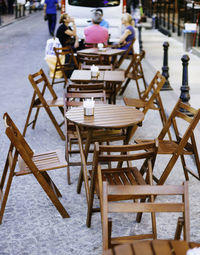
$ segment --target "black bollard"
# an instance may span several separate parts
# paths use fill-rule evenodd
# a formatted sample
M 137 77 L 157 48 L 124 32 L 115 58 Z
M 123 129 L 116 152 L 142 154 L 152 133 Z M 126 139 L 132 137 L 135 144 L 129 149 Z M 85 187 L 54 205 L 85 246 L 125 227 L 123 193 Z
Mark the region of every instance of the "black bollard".
M 162 71 L 162 75 L 165 77 L 166 81 L 161 89 L 162 91 L 173 90 L 170 85 L 169 80 L 168 82 L 169 74 L 168 59 L 168 50 L 169 44 L 168 42 L 164 42 L 163 44 L 164 52 L 163 64 Z
M 138 24 L 137 27 L 138 27 L 139 39 L 139 45 L 140 53 L 143 49 L 142 43 L 142 39 L 141 32 L 142 28 L 141 24 Z
M 183 103 L 190 105 L 189 102 L 190 96 L 189 91 L 190 89 L 188 83 L 188 63 L 190 59 L 188 55 L 183 55 L 183 57 L 181 59 L 183 67 L 182 78 L 182 85 L 180 89 L 181 91 L 180 99 L 181 99 Z M 188 113 L 190 112 L 187 112 L 183 109 L 181 107 L 180 111 L 185 113 L 187 113 L 185 114 L 192 115 Z

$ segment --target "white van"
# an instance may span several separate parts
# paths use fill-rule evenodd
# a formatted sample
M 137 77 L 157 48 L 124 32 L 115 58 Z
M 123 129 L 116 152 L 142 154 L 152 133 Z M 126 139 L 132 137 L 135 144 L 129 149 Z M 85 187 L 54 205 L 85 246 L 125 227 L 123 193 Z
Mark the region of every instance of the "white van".
M 65 10 L 69 15 L 75 19 L 76 27 L 77 25 L 77 32 L 78 36 L 80 39 L 84 39 L 84 28 L 88 26 L 91 22 L 92 11 L 97 8 L 101 8 L 103 11 L 103 18 L 109 22 L 109 27 L 110 41 L 114 42 L 118 40 L 121 34 L 121 16 L 125 9 L 125 0 L 65 0 Z

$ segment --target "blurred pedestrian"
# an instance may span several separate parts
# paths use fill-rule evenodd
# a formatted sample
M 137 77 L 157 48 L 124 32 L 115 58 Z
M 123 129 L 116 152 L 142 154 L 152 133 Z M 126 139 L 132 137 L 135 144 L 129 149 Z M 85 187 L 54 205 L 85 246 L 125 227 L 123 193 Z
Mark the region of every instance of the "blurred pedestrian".
M 123 13 L 121 21 L 122 21 L 122 25 L 126 28 L 125 29 L 123 33 L 120 38 L 119 42 L 120 46 L 120 47 L 118 48 L 127 50 L 130 45 L 132 41 L 135 37 L 135 31 L 133 27 L 134 23 L 134 22 L 131 15 L 128 13 Z
M 101 19 L 101 21 L 99 25 L 108 29 L 109 28 L 109 24 L 108 21 L 106 21 L 103 17 L 103 10 L 99 8 L 95 10 L 95 13 L 100 15 Z
M 45 21 L 47 18 L 48 22 L 48 26 L 50 35 L 54 36 L 55 29 L 56 25 L 56 20 L 58 4 L 58 0 L 45 0 L 44 7 L 44 17 Z
M 139 0 L 127 0 L 127 12 L 131 14 L 132 10 L 134 14 L 135 9 L 138 8 L 139 4 Z M 132 9 L 131 8 L 132 5 Z
M 76 24 L 75 23 L 74 18 L 70 17 L 67 13 L 65 13 L 61 15 L 59 23 L 61 24 L 58 28 L 56 34 L 56 36 L 59 40 L 63 48 L 64 47 L 68 45 L 71 45 L 73 49 L 74 49 L 78 48 L 79 44 L 76 28 Z M 71 22 L 72 26 L 71 28 L 70 24 Z
M 109 37 L 108 30 L 107 28 L 100 26 L 100 24 L 102 20 L 102 16 L 99 14 L 95 12 L 93 15 L 92 19 L 92 23 L 93 23 L 91 26 L 87 27 L 84 29 L 85 39 L 85 44 L 90 43 L 94 44 L 98 43 L 102 43 L 107 44 L 108 42 Z

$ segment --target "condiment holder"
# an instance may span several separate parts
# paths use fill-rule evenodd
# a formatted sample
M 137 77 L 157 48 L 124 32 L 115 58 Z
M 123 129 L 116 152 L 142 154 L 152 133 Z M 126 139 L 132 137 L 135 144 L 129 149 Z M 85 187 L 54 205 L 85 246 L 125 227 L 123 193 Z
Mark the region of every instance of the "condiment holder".
M 99 51 L 106 51 L 106 48 L 105 48 L 103 43 L 98 43 L 98 45 L 97 46 Z
M 95 100 L 94 102 L 93 98 L 91 99 L 87 99 L 83 101 L 84 115 L 87 116 L 93 116 L 94 114 L 94 108 Z
M 99 75 L 99 70 L 98 66 L 95 66 L 94 63 L 91 67 L 91 77 L 93 77 L 97 78 Z

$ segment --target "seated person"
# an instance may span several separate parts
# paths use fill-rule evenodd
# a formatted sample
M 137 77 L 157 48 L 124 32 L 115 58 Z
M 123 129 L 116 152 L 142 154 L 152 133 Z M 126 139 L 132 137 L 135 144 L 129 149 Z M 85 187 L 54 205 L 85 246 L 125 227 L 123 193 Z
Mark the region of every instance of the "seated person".
M 99 25 L 108 29 L 109 27 L 109 25 L 108 20 L 107 22 L 104 18 L 103 20 L 103 10 L 99 8 L 95 10 L 95 13 L 100 15 L 101 17 L 101 21 Z
M 127 50 L 132 41 L 135 37 L 135 31 L 133 27 L 134 23 L 134 22 L 131 15 L 128 13 L 124 13 L 122 16 L 122 25 L 126 26 L 125 27 L 125 30 L 121 36 L 119 40 L 119 48 Z
M 79 46 L 78 37 L 76 31 L 76 25 L 73 18 L 71 17 L 66 13 L 65 13 L 61 15 L 59 23 L 62 24 L 58 27 L 57 31 L 56 36 L 59 40 L 63 48 L 64 47 L 68 45 L 71 45 L 73 49 L 79 48 L 77 47 Z M 68 25 L 71 23 L 72 23 L 73 29 Z
M 87 43 L 92 44 L 102 43 L 106 45 L 107 45 L 108 40 L 109 38 L 108 29 L 107 29 L 104 27 L 100 26 L 102 19 L 101 15 L 95 12 L 93 15 L 92 22 L 93 23 L 91 26 L 87 27 L 84 29 L 85 41 L 86 47 L 87 45 Z

